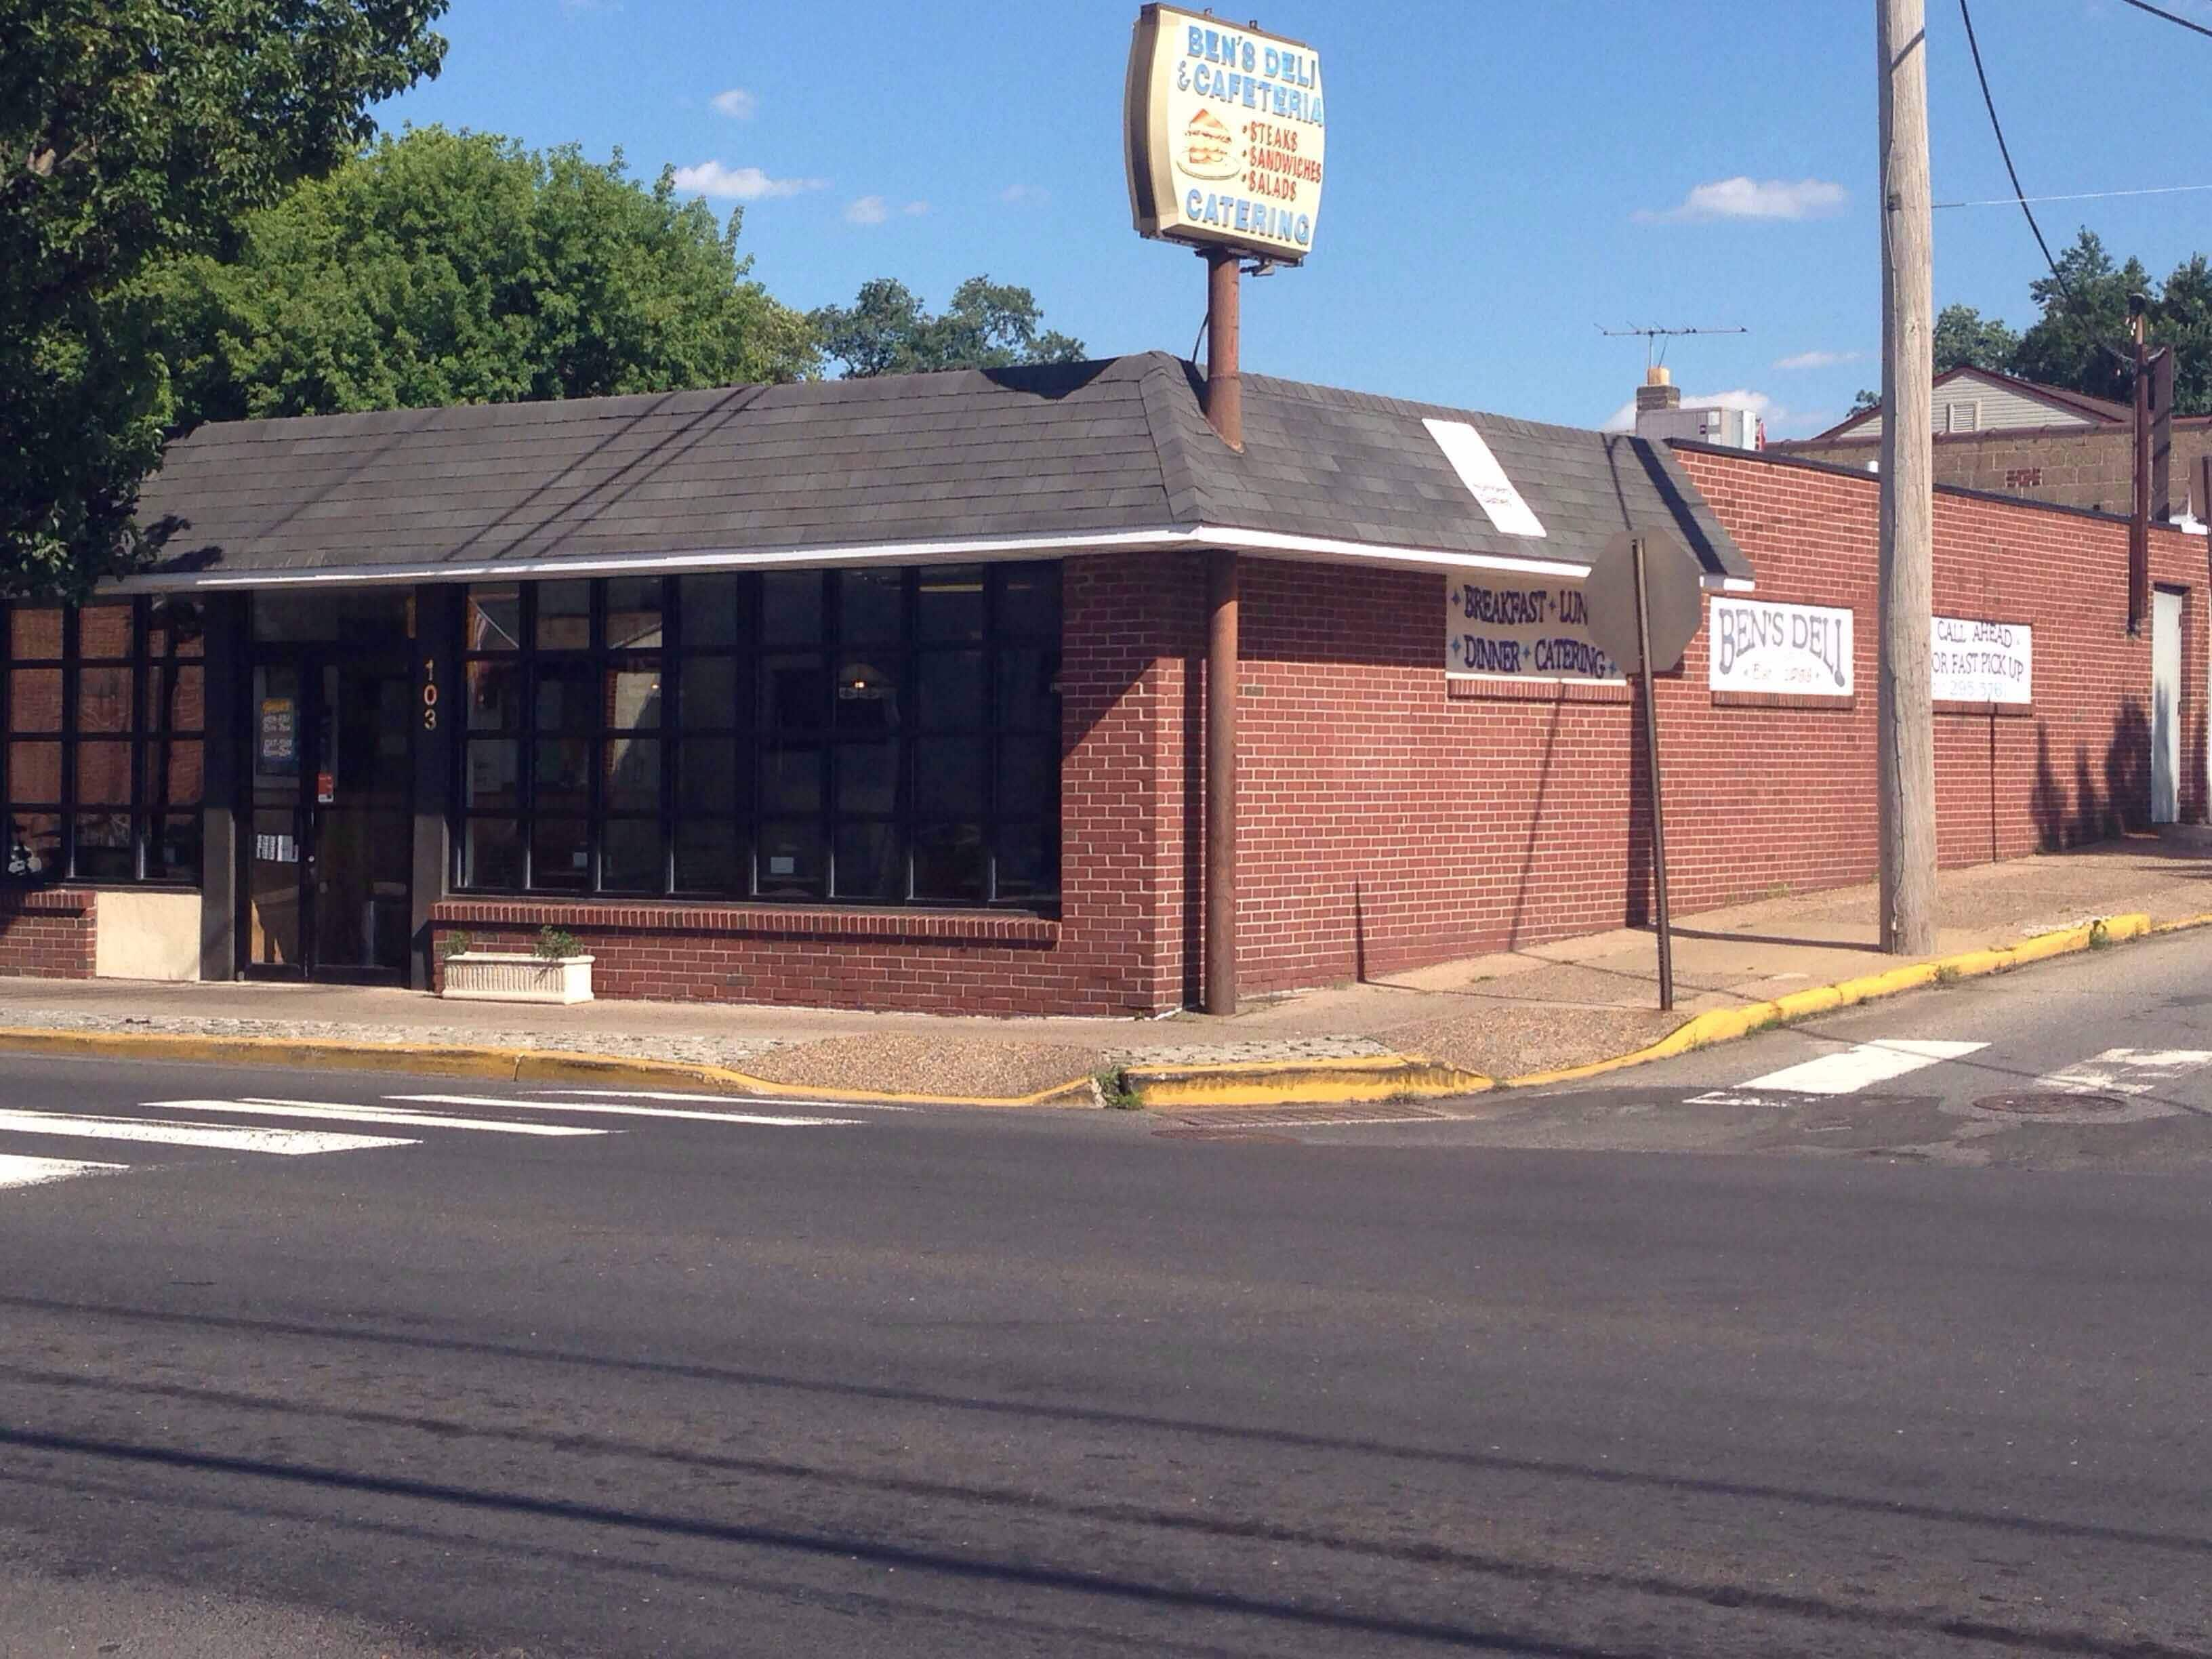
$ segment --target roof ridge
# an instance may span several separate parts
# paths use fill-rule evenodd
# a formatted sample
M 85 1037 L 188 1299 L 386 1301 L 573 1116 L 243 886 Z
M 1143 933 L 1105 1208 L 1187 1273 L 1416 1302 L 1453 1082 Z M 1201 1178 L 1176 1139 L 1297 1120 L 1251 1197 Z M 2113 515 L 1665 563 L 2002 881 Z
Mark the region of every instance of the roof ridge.
M 1214 492 L 1206 485 L 1204 469 L 1192 447 L 1197 441 L 1187 412 L 1195 405 L 1184 404 L 1182 394 L 1190 392 L 1194 367 L 1163 351 L 1139 354 L 1146 360 L 1139 381 L 1142 405 L 1161 472 L 1171 521 L 1195 526 L 1218 521 Z M 1207 424 L 1206 439 L 1218 445 L 1220 441 Z

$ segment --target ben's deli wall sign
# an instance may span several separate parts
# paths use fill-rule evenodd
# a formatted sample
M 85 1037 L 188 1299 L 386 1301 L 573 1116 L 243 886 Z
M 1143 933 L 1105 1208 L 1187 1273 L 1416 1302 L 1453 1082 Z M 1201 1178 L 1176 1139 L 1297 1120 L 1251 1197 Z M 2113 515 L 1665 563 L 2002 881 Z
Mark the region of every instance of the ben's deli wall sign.
M 1125 103 L 1125 150 L 1134 225 L 1141 234 L 1200 246 L 1222 245 L 1285 263 L 1300 262 L 1311 251 L 1322 195 L 1325 125 L 1320 59 L 1310 46 L 1167 5 L 1143 6 L 1133 38 Z

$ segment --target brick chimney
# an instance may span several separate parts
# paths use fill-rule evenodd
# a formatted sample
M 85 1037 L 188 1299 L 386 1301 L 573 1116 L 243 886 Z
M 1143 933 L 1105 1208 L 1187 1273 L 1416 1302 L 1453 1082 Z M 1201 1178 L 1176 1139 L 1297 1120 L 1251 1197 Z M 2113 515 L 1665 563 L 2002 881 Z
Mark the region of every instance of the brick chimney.
M 1679 388 L 1672 383 L 1670 372 L 1664 365 L 1655 365 L 1648 368 L 1645 384 L 1638 387 L 1636 393 L 1636 410 L 1639 418 L 1649 413 L 1680 408 L 1681 396 Z

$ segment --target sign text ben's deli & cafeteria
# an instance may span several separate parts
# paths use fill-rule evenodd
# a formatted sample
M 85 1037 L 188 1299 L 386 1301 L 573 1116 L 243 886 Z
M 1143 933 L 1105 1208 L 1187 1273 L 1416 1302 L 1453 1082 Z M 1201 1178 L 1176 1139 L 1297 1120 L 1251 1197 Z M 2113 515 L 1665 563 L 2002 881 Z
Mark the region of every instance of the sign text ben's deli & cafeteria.
M 1220 245 L 1285 263 L 1301 260 L 1311 251 L 1322 193 L 1325 129 L 1321 70 L 1317 54 L 1307 45 L 1165 5 L 1147 4 L 1141 11 L 1133 38 L 1125 109 L 1125 147 L 1133 217 L 1139 234 L 1198 245 Z

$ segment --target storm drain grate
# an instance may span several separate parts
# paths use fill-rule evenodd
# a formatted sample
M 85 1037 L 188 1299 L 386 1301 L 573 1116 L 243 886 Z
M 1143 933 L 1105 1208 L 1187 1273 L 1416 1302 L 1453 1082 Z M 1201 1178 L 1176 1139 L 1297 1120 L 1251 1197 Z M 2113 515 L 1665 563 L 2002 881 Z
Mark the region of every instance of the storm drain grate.
M 2118 1115 L 2130 1111 L 2131 1103 L 2120 1096 L 2099 1093 L 2076 1093 L 2060 1091 L 2028 1091 L 1996 1094 L 1978 1099 L 1973 1104 L 1978 1110 L 2024 1118 L 2066 1118 Z

